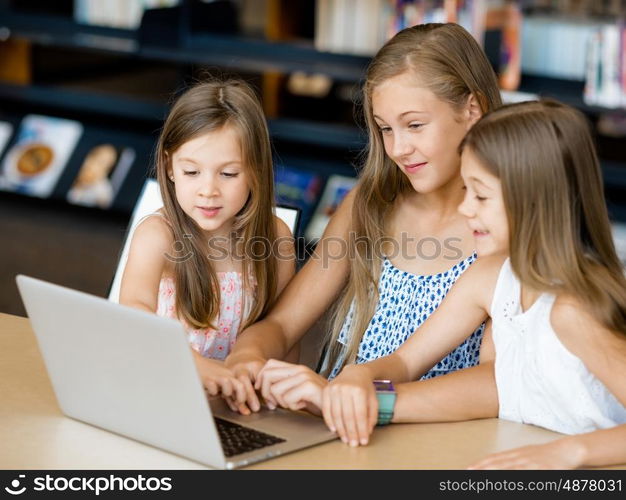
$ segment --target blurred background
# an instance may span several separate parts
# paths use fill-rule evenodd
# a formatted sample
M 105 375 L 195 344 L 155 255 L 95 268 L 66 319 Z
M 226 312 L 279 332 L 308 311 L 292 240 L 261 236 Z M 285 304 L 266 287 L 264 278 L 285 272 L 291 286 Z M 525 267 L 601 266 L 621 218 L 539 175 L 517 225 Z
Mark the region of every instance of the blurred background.
M 482 44 L 499 78 L 505 102 L 552 96 L 581 110 L 590 120 L 601 159 L 609 208 L 621 257 L 626 261 L 626 1 L 622 0 L 177 0 L 0 0 L 0 312 L 25 315 L 13 278 L 19 272 L 102 296 L 107 296 L 131 214 L 146 178 L 152 176 L 152 156 L 158 133 L 173 97 L 188 85 L 210 74 L 241 76 L 258 89 L 269 123 L 275 155 L 276 201 L 301 208 L 299 258 L 303 262 L 341 198 L 354 184 L 365 139 L 358 107 L 360 85 L 371 56 L 388 39 L 404 27 L 426 22 L 459 22 Z

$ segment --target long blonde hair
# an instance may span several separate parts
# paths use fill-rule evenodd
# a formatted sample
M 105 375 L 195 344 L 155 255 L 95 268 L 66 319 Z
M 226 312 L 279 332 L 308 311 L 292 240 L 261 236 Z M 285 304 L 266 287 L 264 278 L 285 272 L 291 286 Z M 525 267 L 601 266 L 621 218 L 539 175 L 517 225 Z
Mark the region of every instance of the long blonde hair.
M 333 315 L 325 373 L 329 374 L 342 355 L 342 348 L 337 340 L 352 305 L 353 317 L 348 335 L 346 350 L 341 366 L 355 361 L 360 342 L 374 313 L 378 297 L 377 292 L 381 261 L 372 246 L 385 235 L 385 222 L 397 198 L 413 189 L 406 177 L 386 154 L 382 137 L 373 116 L 372 93 L 384 81 L 408 71 L 412 73 L 422 85 L 443 101 L 449 103 L 454 111 L 460 111 L 472 94 L 476 99 L 483 114 L 502 105 L 495 74 L 480 46 L 468 32 L 456 23 L 440 24 L 431 23 L 404 29 L 398 33 L 381 48 L 369 65 L 363 89 L 363 110 L 368 131 L 368 148 L 355 195 L 352 216 L 352 229 L 354 237 L 347 243 L 352 247 L 349 279 Z
M 163 126 L 157 146 L 156 159 L 156 175 L 163 198 L 165 215 L 171 223 L 175 241 L 190 245 L 189 257 L 175 263 L 176 307 L 179 317 L 195 328 L 216 327 L 213 323 L 218 314 L 221 296 L 219 282 L 208 255 L 208 243 L 201 229 L 181 208 L 176 199 L 174 183 L 168 177 L 172 155 L 185 143 L 206 133 L 230 126 L 238 132 L 244 165 L 250 185 L 250 195 L 245 205 L 236 218 L 232 233 L 240 239 L 245 250 L 256 241 L 274 242 L 277 238 L 274 215 L 273 168 L 268 130 L 261 106 L 255 93 L 247 83 L 237 79 L 222 80 L 212 79 L 195 85 L 182 94 L 175 102 Z M 270 250 L 263 253 L 263 258 L 243 259 L 243 282 L 245 290 L 250 288 L 249 275 L 253 275 L 257 283 L 255 301 L 242 329 L 265 314 L 275 299 L 277 287 L 277 259 Z
M 555 100 L 508 105 L 485 116 L 475 125 L 462 142 L 461 148 L 468 148 L 491 173 L 500 178 L 510 231 L 509 242 L 511 266 L 521 282 L 535 290 L 568 294 L 588 305 L 591 313 L 606 328 L 626 336 L 626 279 L 613 242 L 604 194 L 601 171 L 588 125 L 581 113 Z

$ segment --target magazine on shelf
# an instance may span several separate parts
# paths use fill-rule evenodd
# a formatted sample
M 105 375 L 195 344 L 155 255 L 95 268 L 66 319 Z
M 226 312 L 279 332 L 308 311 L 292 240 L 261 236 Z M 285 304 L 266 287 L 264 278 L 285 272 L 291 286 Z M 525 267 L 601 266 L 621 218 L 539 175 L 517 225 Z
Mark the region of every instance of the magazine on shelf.
M 73 204 L 98 207 L 104 209 L 109 208 L 120 189 L 135 159 L 136 155 L 134 148 L 120 146 L 109 143 L 100 143 L 90 149 L 82 160 L 81 166 L 73 183 L 67 194 L 67 201 Z
M 301 211 L 301 220 L 305 224 L 310 218 L 320 193 L 323 182 L 322 178 L 314 172 L 295 169 L 281 165 L 277 165 L 274 170 L 276 203 L 284 205 L 298 207 Z
M 13 125 L 7 122 L 0 121 L 0 156 L 1 156 L 11 136 L 13 129 Z
M 622 222 L 612 222 L 612 232 L 617 253 L 624 266 L 626 266 L 626 223 Z
M 357 179 L 352 177 L 333 175 L 328 178 L 322 197 L 306 230 L 305 236 L 307 240 L 312 241 L 319 239 L 322 235 L 330 218 L 334 213 L 341 202 L 347 194 L 357 183 Z
M 83 131 L 83 127 L 80 122 L 58 118 L 39 115 L 26 115 L 20 125 L 15 142 L 5 156 L 0 171 L 0 189 L 17 192 L 22 194 L 44 198 L 50 195 L 63 171 Z

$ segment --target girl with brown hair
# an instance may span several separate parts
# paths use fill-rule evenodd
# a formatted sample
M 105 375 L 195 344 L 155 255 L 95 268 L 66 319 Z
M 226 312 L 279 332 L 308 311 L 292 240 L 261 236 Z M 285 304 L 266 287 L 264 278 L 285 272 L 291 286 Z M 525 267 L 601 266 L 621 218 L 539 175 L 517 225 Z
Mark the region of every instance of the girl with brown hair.
M 460 420 L 498 416 L 572 435 L 540 446 L 530 446 L 494 455 L 474 464 L 474 468 L 569 468 L 626 463 L 626 277 L 614 247 L 603 190 L 601 172 L 587 123 L 578 111 L 553 101 L 508 105 L 484 116 L 468 133 L 461 145 L 462 157 L 461 173 L 467 190 L 460 209 L 475 237 L 479 260 L 461 277 L 438 309 L 412 338 L 391 355 L 369 363 L 347 367 L 316 399 L 329 426 L 352 439 L 366 440 L 377 421 L 378 404 L 372 381 L 383 376 L 398 383 L 415 380 L 470 333 L 476 323 L 491 317 L 495 350 L 495 370 L 475 367 L 433 380 L 399 385 L 392 422 Z
M 402 30 L 382 47 L 369 66 L 363 90 L 363 108 L 369 136 L 369 144 L 357 187 L 348 195 L 332 218 L 313 255 L 292 281 L 265 319 L 246 329 L 226 362 L 247 386 L 249 407 L 257 411 L 260 406 L 252 385 L 281 383 L 285 390 L 323 386 L 346 365 L 365 362 L 390 353 L 399 347 L 437 307 L 454 282 L 475 261 L 474 242 L 471 233 L 456 209 L 463 196 L 458 145 L 467 131 L 481 115 L 502 105 L 494 73 L 479 45 L 466 30 L 455 24 L 425 24 Z M 260 370 L 270 358 L 284 359 L 286 352 L 335 304 L 323 377 L 303 367 L 274 361 L 259 375 Z M 474 332 L 447 357 L 429 368 L 428 378 L 478 364 L 483 328 L 480 321 L 474 325 Z M 278 401 L 265 389 L 268 405 L 274 406 Z
M 121 287 L 120 303 L 180 320 L 186 328 L 197 366 L 206 387 L 214 395 L 220 387 L 224 395 L 236 395 L 245 400 L 243 387 L 218 360 L 224 360 L 241 330 L 263 316 L 294 273 L 295 266 L 293 239 L 287 226 L 274 215 L 273 171 L 269 135 L 261 107 L 254 92 L 245 82 L 238 80 L 211 80 L 196 85 L 184 92 L 175 102 L 161 132 L 156 151 L 156 174 L 164 204 L 163 208 L 143 220 L 134 233 Z

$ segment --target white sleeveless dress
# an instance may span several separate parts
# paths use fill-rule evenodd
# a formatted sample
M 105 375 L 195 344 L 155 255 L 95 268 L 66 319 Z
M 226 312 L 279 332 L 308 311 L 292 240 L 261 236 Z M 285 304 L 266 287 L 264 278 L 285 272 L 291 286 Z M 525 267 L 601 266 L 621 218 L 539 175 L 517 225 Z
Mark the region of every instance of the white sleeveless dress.
M 507 258 L 500 271 L 491 308 L 493 323 L 493 338 L 496 352 L 495 373 L 499 402 L 499 417 L 505 419 L 539 426 L 566 434 L 578 434 L 626 423 L 626 409 L 586 367 L 582 361 L 565 348 L 551 326 L 550 315 L 556 296 L 547 293 L 540 296 L 527 311 L 521 312 L 521 286 Z

